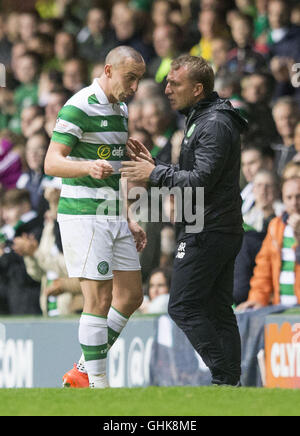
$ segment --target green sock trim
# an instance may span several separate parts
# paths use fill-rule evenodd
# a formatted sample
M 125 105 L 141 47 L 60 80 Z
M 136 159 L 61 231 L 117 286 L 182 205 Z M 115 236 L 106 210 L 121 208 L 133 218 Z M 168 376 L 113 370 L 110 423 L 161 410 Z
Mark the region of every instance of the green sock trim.
M 101 360 L 106 358 L 108 349 L 107 344 L 96 346 L 89 346 L 81 344 L 80 344 L 84 355 L 85 361 L 97 360 Z
M 114 307 L 112 306 L 110 307 L 113 309 L 120 315 L 126 319 L 129 319 L 130 317 L 123 314 Z
M 120 334 L 109 327 L 108 328 L 108 346 L 111 347 L 115 343 L 118 338 Z
M 93 316 L 99 318 L 107 319 L 107 317 L 105 316 L 97 315 L 89 313 L 82 312 L 82 316 L 83 315 Z

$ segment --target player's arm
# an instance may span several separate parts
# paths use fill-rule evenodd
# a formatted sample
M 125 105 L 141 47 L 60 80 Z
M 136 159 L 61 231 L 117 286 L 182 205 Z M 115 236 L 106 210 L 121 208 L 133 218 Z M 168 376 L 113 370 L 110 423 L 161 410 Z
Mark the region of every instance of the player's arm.
M 79 178 L 87 176 L 90 176 L 96 179 L 104 179 L 110 176 L 114 171 L 111 165 L 104 160 L 86 161 L 74 161 L 66 158 L 70 154 L 71 148 L 68 146 L 51 140 L 46 156 L 44 166 L 45 174 L 56 177 L 67 178 Z

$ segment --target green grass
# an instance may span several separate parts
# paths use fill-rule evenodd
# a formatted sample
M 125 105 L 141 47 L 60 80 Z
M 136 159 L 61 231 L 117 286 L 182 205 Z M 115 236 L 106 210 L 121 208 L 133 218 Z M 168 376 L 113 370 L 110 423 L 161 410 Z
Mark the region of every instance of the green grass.
M 0 389 L 0 416 L 300 416 L 300 390 L 271 389 L 216 387 L 150 387 L 148 388 L 95 390 L 81 389 Z

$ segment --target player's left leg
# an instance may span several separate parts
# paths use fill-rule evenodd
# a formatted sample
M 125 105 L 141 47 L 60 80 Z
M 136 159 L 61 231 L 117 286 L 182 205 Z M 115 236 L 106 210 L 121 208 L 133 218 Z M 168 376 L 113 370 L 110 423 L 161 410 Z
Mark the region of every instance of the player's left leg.
M 143 299 L 142 285 L 141 270 L 136 271 L 114 271 L 113 288 L 113 297 L 112 304 L 107 317 L 108 333 L 108 348 L 111 348 L 126 325 L 131 315 L 139 308 L 142 303 Z

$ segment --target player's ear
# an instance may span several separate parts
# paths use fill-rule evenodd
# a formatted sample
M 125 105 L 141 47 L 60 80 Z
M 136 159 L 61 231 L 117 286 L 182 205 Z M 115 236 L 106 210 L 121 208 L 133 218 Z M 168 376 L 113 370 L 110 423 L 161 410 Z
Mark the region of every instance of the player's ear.
M 104 72 L 107 78 L 111 78 L 112 74 L 112 65 L 108 64 L 106 66 L 105 64 L 104 71 Z

